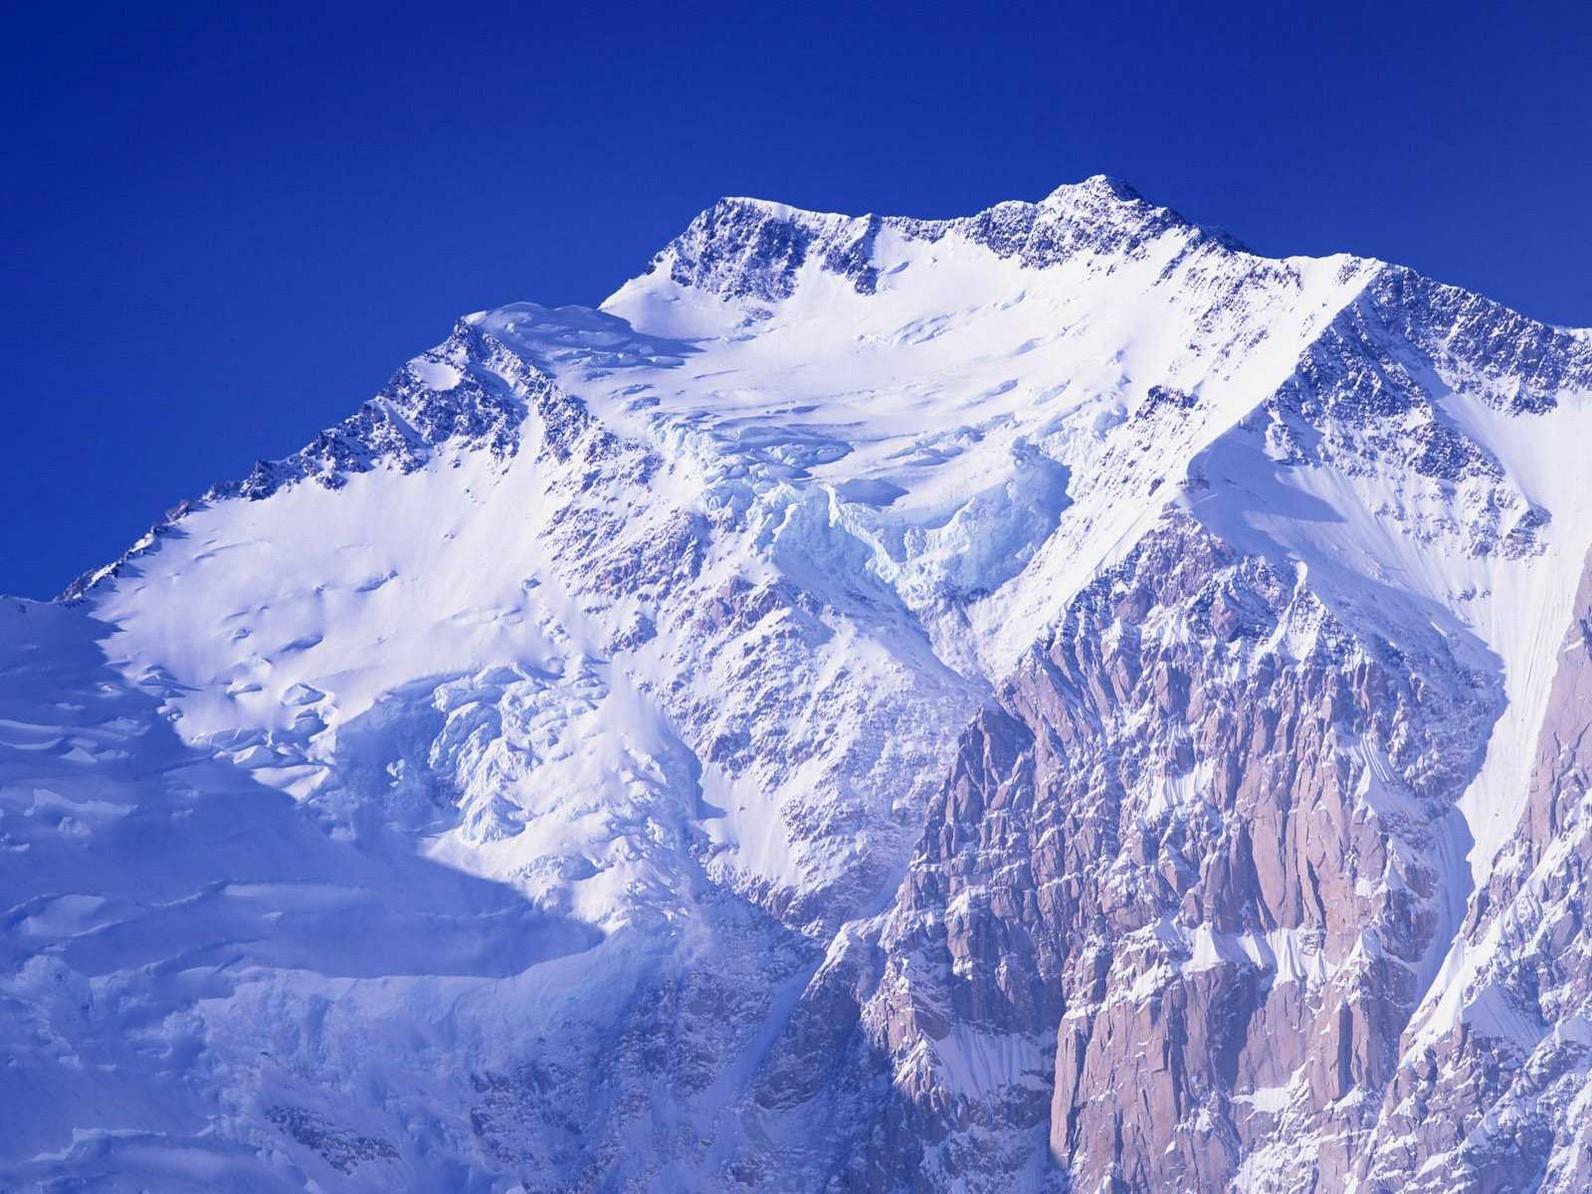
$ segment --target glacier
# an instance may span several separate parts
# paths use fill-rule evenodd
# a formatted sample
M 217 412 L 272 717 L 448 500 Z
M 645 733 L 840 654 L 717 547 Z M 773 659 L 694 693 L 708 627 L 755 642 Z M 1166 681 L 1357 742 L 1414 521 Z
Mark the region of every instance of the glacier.
M 58 602 L 0 601 L 0 843 L 7 852 L 0 1183 L 45 1188 L 599 1190 L 1557 1189 L 1592 1181 L 1592 966 L 1585 940 L 1584 666 L 1592 519 L 1592 332 L 1551 327 L 1397 265 L 1351 256 L 1267 259 L 1103 176 L 957 220 L 840 216 L 736 197 L 717 202 L 597 309 L 519 303 L 467 316 L 340 425 L 175 509 L 119 560 L 84 574 Z

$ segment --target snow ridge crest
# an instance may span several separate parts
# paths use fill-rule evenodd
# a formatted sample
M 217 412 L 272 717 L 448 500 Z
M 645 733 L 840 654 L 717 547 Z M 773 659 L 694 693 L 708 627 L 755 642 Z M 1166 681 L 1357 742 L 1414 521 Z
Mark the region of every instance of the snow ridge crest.
M 1215 245 L 1229 251 L 1245 251 L 1240 243 L 1224 232 L 1196 225 L 1172 209 L 1151 203 L 1127 183 L 1099 173 L 1078 183 L 1059 186 L 1038 202 L 1006 201 L 971 216 L 948 219 L 821 213 L 754 197 L 724 197 L 706 209 L 650 263 L 648 273 L 664 271 L 673 281 L 727 298 L 776 303 L 794 292 L 800 270 L 810 261 L 851 281 L 858 293 L 873 294 L 879 279 L 873 248 L 881 230 L 888 229 L 908 239 L 934 242 L 956 235 L 983 246 L 1002 258 L 1018 257 L 1027 267 L 1046 268 L 1085 252 L 1132 255 L 1163 236 L 1179 235 L 1193 247 Z

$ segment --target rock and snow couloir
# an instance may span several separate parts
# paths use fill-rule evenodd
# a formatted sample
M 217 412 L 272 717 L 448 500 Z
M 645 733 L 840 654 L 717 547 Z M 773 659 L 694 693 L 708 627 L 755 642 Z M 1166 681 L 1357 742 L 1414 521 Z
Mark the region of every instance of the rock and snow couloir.
M 181 509 L 56 606 L 10 601 L 1 612 L 0 843 L 7 848 L 0 1177 L 171 1189 L 1582 1189 L 1591 1176 L 1592 975 L 1584 936 L 1592 460 L 1592 342 L 1392 265 L 1352 257 L 1267 259 L 1099 177 L 963 219 L 849 218 L 742 198 L 719 201 L 597 310 L 519 304 L 467 317 L 340 426 Z

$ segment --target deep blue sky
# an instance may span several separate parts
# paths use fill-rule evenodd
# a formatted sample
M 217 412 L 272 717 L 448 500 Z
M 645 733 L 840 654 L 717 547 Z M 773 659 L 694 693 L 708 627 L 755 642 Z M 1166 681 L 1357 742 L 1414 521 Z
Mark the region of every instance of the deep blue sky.
M 368 396 L 403 359 L 443 337 L 458 314 L 518 299 L 595 304 L 718 194 L 755 194 L 822 209 L 954 216 L 1104 171 L 1268 253 L 1352 251 L 1400 260 L 1556 323 L 1592 326 L 1592 18 L 1585 5 L 968 5 L 378 5 L 194 6 L 7 5 L 0 132 L 0 324 L 8 449 L 0 476 L 0 591 L 50 596 L 80 570 L 113 557 L 176 500 L 298 446 Z

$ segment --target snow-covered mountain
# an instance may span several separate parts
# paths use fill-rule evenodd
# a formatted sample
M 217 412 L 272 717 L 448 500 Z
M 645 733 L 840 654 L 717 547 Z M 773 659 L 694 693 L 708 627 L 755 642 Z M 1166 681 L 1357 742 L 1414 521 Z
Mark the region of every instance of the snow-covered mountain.
M 0 884 L 7 913 L 0 966 L 0 1186 L 141 1190 L 1582 1190 L 1592 1183 L 1592 954 L 1585 931 L 1592 754 L 1592 333 L 1549 327 L 1398 266 L 1351 257 L 1268 259 L 1100 177 L 955 221 L 817 214 L 749 198 L 719 201 L 597 310 L 517 304 L 468 316 L 349 418 L 296 453 L 187 503 L 58 603 L 0 602 Z

